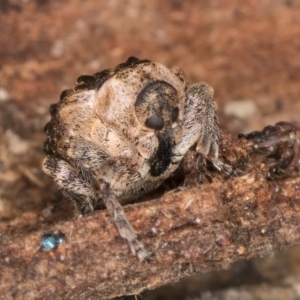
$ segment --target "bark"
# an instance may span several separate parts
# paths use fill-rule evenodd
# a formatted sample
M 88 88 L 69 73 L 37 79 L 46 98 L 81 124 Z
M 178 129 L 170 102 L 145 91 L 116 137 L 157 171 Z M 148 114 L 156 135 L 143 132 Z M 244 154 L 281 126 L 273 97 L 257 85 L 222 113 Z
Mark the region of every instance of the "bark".
M 107 299 L 123 295 L 138 294 L 146 290 L 151 290 L 163 285 L 173 283 L 187 276 L 207 271 L 228 268 L 234 261 L 260 256 L 266 256 L 300 243 L 300 177 L 297 171 L 285 176 L 269 178 L 269 165 L 264 156 L 259 159 L 251 157 L 252 143 L 244 139 L 238 140 L 223 132 L 221 143 L 221 157 L 236 170 L 234 176 L 206 170 L 201 178 L 204 183 L 198 184 L 199 157 L 192 151 L 183 164 L 183 172 L 189 172 L 184 185 L 150 201 L 128 205 L 125 209 L 128 218 L 146 247 L 155 253 L 155 257 L 150 263 L 142 263 L 131 253 L 127 242 L 120 238 L 106 211 L 99 211 L 90 216 L 78 218 L 48 227 L 45 231 L 52 232 L 59 230 L 66 236 L 66 240 L 54 250 L 46 252 L 40 250 L 41 238 L 46 229 L 25 234 L 3 235 L 0 244 L 0 284 L 2 297 L 6 299 Z

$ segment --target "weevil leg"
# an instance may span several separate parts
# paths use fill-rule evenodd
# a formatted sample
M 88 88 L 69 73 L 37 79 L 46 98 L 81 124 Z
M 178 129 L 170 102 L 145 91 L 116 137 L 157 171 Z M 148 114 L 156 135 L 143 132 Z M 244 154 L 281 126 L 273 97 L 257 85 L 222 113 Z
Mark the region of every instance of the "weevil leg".
M 96 189 L 88 182 L 83 180 L 78 174 L 75 168 L 74 168 L 67 162 L 61 159 L 51 155 L 47 155 L 44 160 L 42 165 L 43 171 L 53 179 L 66 198 L 74 202 L 79 211 L 84 214 L 94 212 L 95 197 L 95 193 L 93 191 Z
M 220 161 L 218 157 L 219 153 L 219 122 L 215 104 L 213 97 L 213 88 L 204 82 L 198 83 L 190 86 L 186 93 L 186 100 L 184 108 L 184 115 L 182 127 L 183 129 L 181 140 L 176 147 L 172 158 L 172 162 L 175 163 L 183 157 L 190 147 L 196 144 L 196 151 L 212 162 L 216 169 L 223 171 L 229 174 L 232 173 L 231 167 Z
M 99 190 L 100 188 L 99 195 L 103 200 L 109 213 L 113 220 L 121 236 L 122 237 L 127 240 L 130 246 L 132 253 L 138 257 L 140 261 L 146 261 L 150 260 L 153 256 L 152 252 L 147 251 L 143 244 L 138 240 L 137 235 L 135 231 L 128 220 L 122 207 L 117 198 L 114 194 L 110 188 L 109 184 L 103 180 L 99 180 Z
M 186 93 L 186 100 L 184 110 L 184 115 L 182 127 L 183 129 L 182 135 L 180 143 L 176 147 L 174 152 L 175 160 L 177 155 L 179 159 L 187 152 L 190 147 L 196 143 L 196 150 L 213 162 L 216 168 L 220 169 L 222 164 L 218 159 L 219 149 L 219 123 L 214 100 L 213 99 L 213 88 L 204 82 L 201 82 L 190 86 Z

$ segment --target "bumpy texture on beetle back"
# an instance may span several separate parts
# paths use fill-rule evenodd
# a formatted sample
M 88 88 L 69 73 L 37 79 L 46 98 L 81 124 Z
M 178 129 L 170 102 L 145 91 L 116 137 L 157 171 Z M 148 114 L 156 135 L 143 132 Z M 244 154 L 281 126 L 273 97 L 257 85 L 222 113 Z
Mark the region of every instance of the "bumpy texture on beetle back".
M 156 188 L 177 169 L 181 160 L 190 147 L 196 144 L 196 149 L 218 165 L 219 126 L 213 98 L 213 89 L 204 82 L 187 86 L 183 72 L 178 69 L 169 69 L 160 64 L 132 57 L 115 68 L 102 71 L 91 76 L 80 76 L 74 89 L 63 91 L 59 102 L 50 106 L 51 120 L 45 127 L 47 138 L 44 144 L 44 150 L 47 155 L 43 163 L 43 170 L 52 177 L 67 199 L 71 199 L 82 213 L 92 212 L 96 204 L 101 201 L 105 204 L 122 237 L 128 240 L 133 253 L 137 254 L 140 260 L 148 259 L 151 255 L 137 239 L 135 232 L 128 221 L 120 204 L 131 201 Z

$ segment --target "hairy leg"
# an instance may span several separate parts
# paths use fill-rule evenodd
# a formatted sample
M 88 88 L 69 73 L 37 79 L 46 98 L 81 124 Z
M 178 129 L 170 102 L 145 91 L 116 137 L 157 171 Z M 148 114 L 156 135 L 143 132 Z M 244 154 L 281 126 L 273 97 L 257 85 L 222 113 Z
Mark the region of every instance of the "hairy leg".
M 224 170 L 229 173 L 232 172 L 230 168 L 222 163 L 218 158 L 219 150 L 219 123 L 214 100 L 213 99 L 213 88 L 204 82 L 202 82 L 190 86 L 187 92 L 187 97 L 184 109 L 183 130 L 181 140 L 174 150 L 174 155 L 171 162 L 175 163 L 181 160 L 190 147 L 196 143 L 196 151 L 202 154 L 213 163 L 218 170 Z
M 127 240 L 130 246 L 131 250 L 134 255 L 137 255 L 140 261 L 146 261 L 152 258 L 152 253 L 147 251 L 141 242 L 139 242 L 135 231 L 128 220 L 122 207 L 117 198 L 114 194 L 110 188 L 109 184 L 102 179 L 99 183 L 99 190 L 100 188 L 99 194 L 102 198 L 106 206 L 109 213 L 118 229 L 119 233 L 123 238 Z
M 79 176 L 78 171 L 67 162 L 54 156 L 47 155 L 43 162 L 42 168 L 45 173 L 51 177 L 52 177 L 55 182 L 65 197 L 72 201 L 76 206 L 80 212 L 84 214 L 94 212 L 95 197 L 94 188 L 88 181 L 86 181 Z
M 187 92 L 187 97 L 184 109 L 184 117 L 182 127 L 182 134 L 180 143 L 176 146 L 174 154 L 183 156 L 193 144 L 197 143 L 197 151 L 201 153 L 205 156 L 210 156 L 217 159 L 218 155 L 219 129 L 218 119 L 213 98 L 213 89 L 206 83 L 203 82 L 190 86 Z

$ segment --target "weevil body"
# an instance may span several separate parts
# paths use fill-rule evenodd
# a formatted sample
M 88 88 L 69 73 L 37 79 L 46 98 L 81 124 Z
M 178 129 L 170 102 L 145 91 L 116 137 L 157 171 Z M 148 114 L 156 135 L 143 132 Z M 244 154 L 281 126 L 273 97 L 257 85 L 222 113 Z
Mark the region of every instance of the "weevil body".
M 51 176 L 66 198 L 71 199 L 82 213 L 92 213 L 95 206 L 100 200 L 104 203 L 119 231 L 120 235 L 128 241 L 132 251 L 141 260 L 148 260 L 152 256 L 138 240 L 135 232 L 126 217 L 121 204 L 131 201 L 156 188 L 177 169 L 181 160 L 190 147 L 196 144 L 196 150 L 218 165 L 219 124 L 213 97 L 213 89 L 207 84 L 203 82 L 191 85 L 187 85 L 183 72 L 178 69 L 170 69 L 158 63 L 131 57 L 126 62 L 115 67 L 90 76 L 80 76 L 74 89 L 63 91 L 60 101 L 50 107 L 51 119 L 45 128 L 47 138 L 44 144 L 45 158 L 43 164 L 43 171 Z

